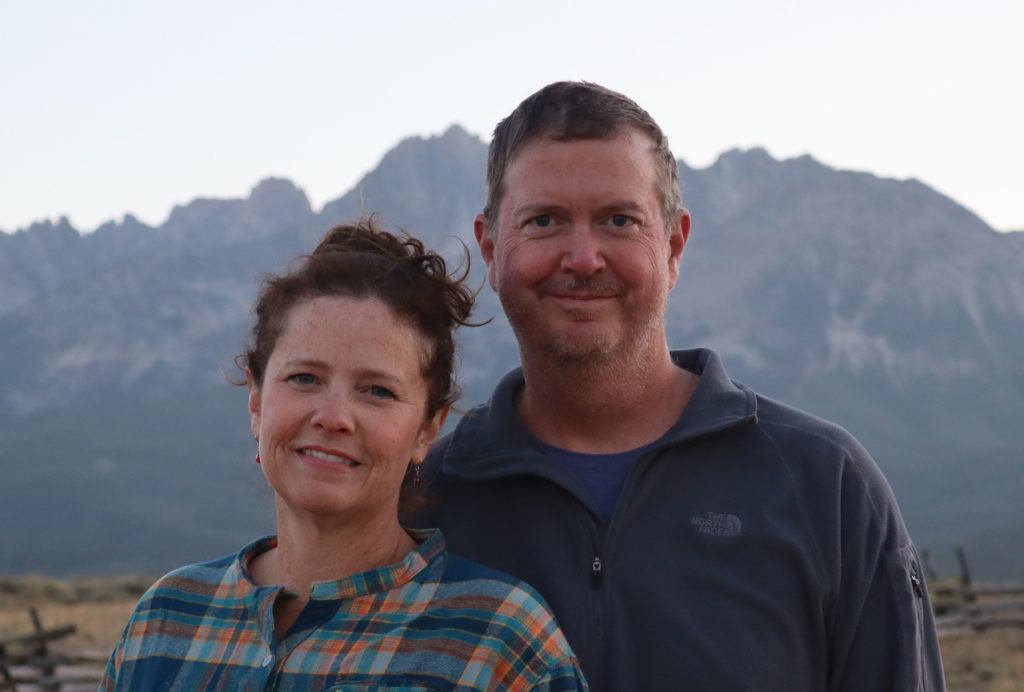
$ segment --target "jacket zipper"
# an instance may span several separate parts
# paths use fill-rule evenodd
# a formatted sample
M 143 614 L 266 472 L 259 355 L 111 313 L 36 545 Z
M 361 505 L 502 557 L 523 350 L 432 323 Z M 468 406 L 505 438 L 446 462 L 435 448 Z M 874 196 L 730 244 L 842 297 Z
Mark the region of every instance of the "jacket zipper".
M 591 584 L 593 589 L 598 589 L 602 586 L 603 576 L 603 564 L 600 556 L 595 555 L 591 565 Z

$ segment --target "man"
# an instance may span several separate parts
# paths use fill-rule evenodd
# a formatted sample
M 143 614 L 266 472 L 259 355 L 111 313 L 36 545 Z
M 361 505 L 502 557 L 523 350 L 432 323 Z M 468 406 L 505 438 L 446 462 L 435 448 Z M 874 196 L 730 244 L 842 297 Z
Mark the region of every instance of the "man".
M 488 274 L 519 341 L 522 367 L 504 376 L 489 402 L 473 410 L 431 452 L 428 486 L 440 501 L 424 520 L 442 527 L 452 550 L 520 577 L 537 587 L 552 606 L 594 690 L 832 690 L 857 691 L 943 689 L 941 663 L 922 571 L 890 490 L 874 462 L 854 439 L 839 427 L 768 399 L 729 379 L 717 355 L 706 349 L 669 352 L 663 316 L 690 230 L 689 214 L 680 207 L 677 164 L 659 127 L 639 106 L 618 93 L 588 83 L 555 83 L 526 99 L 496 130 L 489 152 L 487 203 L 474 228 Z

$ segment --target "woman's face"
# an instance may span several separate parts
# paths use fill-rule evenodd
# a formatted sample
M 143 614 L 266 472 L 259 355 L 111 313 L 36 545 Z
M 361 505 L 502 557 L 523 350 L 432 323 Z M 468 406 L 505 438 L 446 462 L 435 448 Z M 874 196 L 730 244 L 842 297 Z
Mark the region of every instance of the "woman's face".
M 417 329 L 398 318 L 381 300 L 340 297 L 321 297 L 294 305 L 266 366 L 262 387 L 257 387 L 247 372 L 252 432 L 258 438 L 263 471 L 275 491 L 280 511 L 341 521 L 397 521 L 397 506 L 400 487 L 410 461 L 421 462 L 439 433 L 447 408 L 426 420 L 427 383 L 421 373 L 426 344 Z

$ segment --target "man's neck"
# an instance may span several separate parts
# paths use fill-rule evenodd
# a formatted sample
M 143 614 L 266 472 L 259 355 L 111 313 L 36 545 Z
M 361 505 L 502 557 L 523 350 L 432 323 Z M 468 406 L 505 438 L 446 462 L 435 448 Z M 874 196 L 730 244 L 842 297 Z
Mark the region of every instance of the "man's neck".
M 556 447 L 584 453 L 611 453 L 631 450 L 658 439 L 677 421 L 696 387 L 699 377 L 674 365 L 667 347 L 650 358 L 635 358 L 604 364 L 576 364 L 541 362 L 524 357 L 523 366 L 526 383 L 516 403 L 517 413 L 528 429 L 541 440 Z

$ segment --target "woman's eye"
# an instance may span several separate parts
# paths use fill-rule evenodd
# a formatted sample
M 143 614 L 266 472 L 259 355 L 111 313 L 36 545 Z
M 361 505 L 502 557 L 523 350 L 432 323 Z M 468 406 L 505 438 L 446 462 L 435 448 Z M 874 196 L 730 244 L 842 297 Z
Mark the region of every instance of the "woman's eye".
M 392 391 L 382 386 L 374 385 L 369 388 L 369 393 L 376 398 L 395 399 L 398 397 Z
M 307 373 L 298 373 L 288 377 L 288 381 L 301 385 L 310 385 L 315 384 L 316 380 L 314 375 Z

